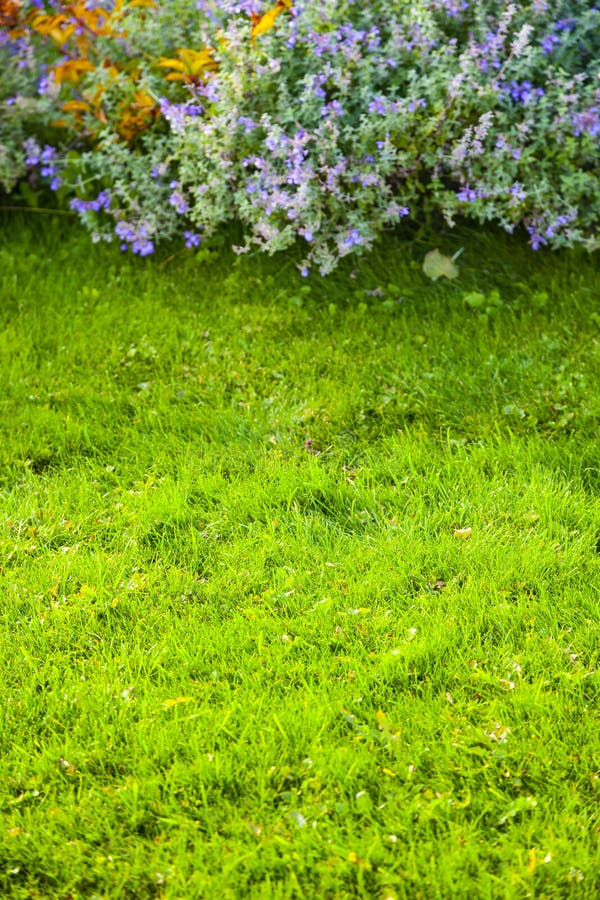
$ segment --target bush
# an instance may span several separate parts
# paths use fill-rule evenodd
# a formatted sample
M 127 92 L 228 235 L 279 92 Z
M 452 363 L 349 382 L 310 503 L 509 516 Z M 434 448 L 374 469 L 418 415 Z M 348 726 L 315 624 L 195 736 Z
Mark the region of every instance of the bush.
M 508 231 L 524 226 L 533 248 L 599 244 L 600 186 L 597 163 L 600 139 L 600 91 L 595 64 L 600 48 L 600 9 L 586 2 L 533 0 L 523 3 L 481 0 L 419 0 L 411 4 L 382 2 L 281 0 L 274 6 L 254 0 L 174 0 L 149 10 L 153 0 L 133 0 L 128 4 L 107 1 L 33 11 L 20 29 L 5 29 L 0 48 L 9 76 L 0 135 L 0 170 L 5 190 L 25 171 L 55 188 L 60 203 L 70 202 L 97 239 L 119 239 L 123 248 L 144 255 L 153 251 L 156 241 L 180 235 L 191 248 L 223 222 L 237 218 L 245 226 L 246 242 L 239 252 L 258 246 L 272 253 L 299 240 L 306 249 L 301 268 L 330 272 L 341 256 L 368 248 L 380 230 L 407 216 L 442 214 L 450 225 L 459 217 L 497 222 Z M 79 9 L 79 26 L 73 27 L 73 9 Z

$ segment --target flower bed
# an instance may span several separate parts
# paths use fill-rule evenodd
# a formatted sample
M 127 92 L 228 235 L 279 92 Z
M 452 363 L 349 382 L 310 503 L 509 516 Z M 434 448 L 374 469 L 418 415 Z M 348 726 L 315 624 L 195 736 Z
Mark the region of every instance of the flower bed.
M 7 74 L 0 88 L 0 181 L 5 193 L 18 189 L 25 195 L 44 186 L 78 213 L 96 240 L 118 240 L 124 250 L 147 256 L 159 241 L 178 237 L 192 249 L 223 222 L 235 219 L 245 226 L 242 252 L 256 246 L 273 253 L 300 240 L 306 251 L 300 269 L 330 272 L 340 257 L 367 249 L 381 230 L 404 218 L 441 213 L 449 224 L 461 217 L 498 223 L 508 231 L 524 227 L 532 247 L 597 246 L 600 214 L 600 83 L 596 64 L 600 47 L 600 8 L 587 2 L 433 0 L 411 3 L 267 0 L 175 0 L 162 4 L 147 0 L 22 4 L 0 0 L 0 65 Z

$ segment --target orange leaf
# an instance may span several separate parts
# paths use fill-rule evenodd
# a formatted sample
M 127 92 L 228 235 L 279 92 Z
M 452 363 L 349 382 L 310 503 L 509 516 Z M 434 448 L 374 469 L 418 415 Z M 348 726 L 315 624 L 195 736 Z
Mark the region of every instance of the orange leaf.
M 66 82 L 76 84 L 79 80 L 85 71 L 93 71 L 95 67 L 89 60 L 83 59 L 76 59 L 72 60 L 68 60 L 50 68 L 54 76 L 54 80 L 59 84 Z
M 18 0 L 0 0 L 0 27 L 10 29 L 12 29 L 16 27 L 19 21 L 20 7 L 21 9 L 22 3 Z
M 156 104 L 152 97 L 146 92 L 142 90 L 137 90 L 134 95 L 134 101 L 138 106 L 142 108 L 149 109 L 154 108 Z
M 89 111 L 90 107 L 89 103 L 83 101 L 73 100 L 61 104 L 61 109 L 65 112 L 82 112 Z

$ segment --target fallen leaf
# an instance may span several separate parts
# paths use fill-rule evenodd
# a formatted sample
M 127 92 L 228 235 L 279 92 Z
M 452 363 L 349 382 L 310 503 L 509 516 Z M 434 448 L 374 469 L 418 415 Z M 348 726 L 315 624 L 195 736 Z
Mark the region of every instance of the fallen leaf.
M 162 705 L 164 709 L 169 709 L 179 704 L 191 702 L 195 698 L 188 696 L 180 696 L 180 697 L 168 699 L 164 701 Z
M 450 279 L 458 278 L 459 270 L 452 258 L 445 256 L 436 248 L 425 255 L 423 263 L 423 271 L 426 276 L 434 280 L 443 277 Z
M 467 540 L 471 537 L 472 533 L 472 527 L 471 526 L 463 528 L 458 528 L 454 530 L 454 536 L 459 539 Z

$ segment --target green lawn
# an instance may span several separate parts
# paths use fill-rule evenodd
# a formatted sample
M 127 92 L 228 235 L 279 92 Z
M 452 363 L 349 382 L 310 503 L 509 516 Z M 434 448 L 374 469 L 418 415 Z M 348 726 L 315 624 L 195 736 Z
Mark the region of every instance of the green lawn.
M 475 230 L 414 242 L 390 235 L 370 257 L 348 262 L 328 280 L 302 280 L 291 256 L 236 258 L 227 251 L 144 260 L 124 258 L 116 248 L 93 245 L 67 221 L 6 215 L 0 222 L 0 674 L 3 691 L 0 766 L 0 896 L 14 898 L 493 898 L 600 897 L 598 676 L 600 580 L 600 276 L 585 253 L 535 254 L 517 240 Z M 421 273 L 421 259 L 436 244 L 448 254 L 464 246 L 459 280 L 431 283 Z

